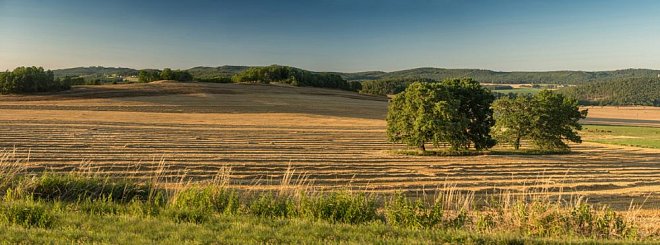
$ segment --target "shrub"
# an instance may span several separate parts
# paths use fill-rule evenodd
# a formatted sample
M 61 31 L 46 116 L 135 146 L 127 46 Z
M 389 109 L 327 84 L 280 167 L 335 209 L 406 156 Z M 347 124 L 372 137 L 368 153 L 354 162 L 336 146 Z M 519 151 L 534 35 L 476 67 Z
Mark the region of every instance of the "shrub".
M 175 221 L 181 223 L 185 222 L 186 223 L 195 223 L 199 224 L 208 221 L 213 214 L 213 213 L 206 209 L 199 209 L 183 208 L 179 209 L 175 208 L 168 208 L 164 214 L 170 217 Z
M 104 198 L 94 199 L 88 198 L 77 202 L 75 206 L 79 208 L 82 211 L 88 214 L 93 215 L 113 215 L 118 214 L 122 211 L 122 207 L 120 204 L 113 202 L 112 197 Z
M 434 227 L 442 222 L 443 216 L 443 211 L 440 203 L 436 202 L 429 206 L 420 200 L 413 200 L 401 194 L 396 194 L 385 204 L 384 211 L 386 220 L 389 224 L 409 227 L 424 228 Z
M 182 222 L 203 223 L 216 213 L 233 214 L 238 212 L 239 205 L 238 196 L 235 191 L 228 190 L 217 186 L 210 186 L 206 187 L 194 187 L 181 190 L 174 195 L 170 201 L 166 213 L 177 222 Z
M 301 215 L 315 219 L 320 219 L 335 222 L 350 223 L 354 224 L 376 220 L 380 217 L 377 212 L 377 207 L 375 199 L 368 196 L 362 193 L 357 194 L 346 192 L 338 192 L 323 196 L 308 198 L 303 199 L 301 206 Z
M 212 186 L 201 188 L 191 188 L 182 190 L 174 195 L 171 201 L 171 206 L 177 209 L 182 209 L 203 210 L 229 214 L 233 214 L 237 212 L 239 207 L 239 202 L 237 193 L 232 190 L 228 190 L 224 188 Z
M 56 220 L 56 216 L 53 209 L 48 207 L 44 204 L 27 199 L 23 200 L 9 200 L 5 197 L 4 203 L 0 205 L 0 223 L 13 224 L 20 225 L 29 228 L 31 227 L 48 228 L 52 226 Z
M 156 190 L 151 186 L 147 184 L 140 184 L 125 180 L 121 180 L 105 178 L 98 178 L 92 177 L 88 178 L 72 175 L 65 175 L 47 174 L 40 177 L 24 180 L 17 188 L 26 195 L 31 195 L 38 199 L 68 201 L 76 201 L 88 199 L 94 200 L 107 198 L 116 202 L 128 202 L 135 199 L 146 201 L 155 196 L 162 196 L 160 195 L 153 195 L 163 190 Z
M 271 193 L 263 193 L 253 200 L 249 206 L 249 213 L 257 216 L 264 217 L 287 217 L 297 215 L 295 203 L 291 197 L 282 195 L 280 196 L 276 196 Z

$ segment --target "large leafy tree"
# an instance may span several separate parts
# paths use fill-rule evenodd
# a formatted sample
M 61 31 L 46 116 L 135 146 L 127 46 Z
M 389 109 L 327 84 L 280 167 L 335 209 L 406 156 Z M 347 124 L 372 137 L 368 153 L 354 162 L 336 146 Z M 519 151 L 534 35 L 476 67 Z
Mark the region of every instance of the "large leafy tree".
M 586 118 L 587 110 L 580 110 L 577 100 L 568 98 L 561 94 L 555 93 L 549 90 L 544 90 L 534 96 L 533 100 L 532 115 L 534 115 L 533 122 L 533 128 L 530 135 L 535 145 L 541 148 L 550 149 L 567 149 L 568 145 L 563 141 L 568 141 L 578 143 L 582 143 L 581 138 L 577 132 L 583 128 L 578 120 Z
M 447 88 L 437 83 L 421 83 L 417 82 L 412 84 L 403 92 L 395 96 L 389 104 L 387 120 L 388 124 L 387 133 L 390 141 L 404 143 L 413 146 L 417 146 L 421 151 L 425 151 L 425 143 L 430 142 L 437 146 L 440 142 L 449 142 L 452 146 L 459 147 L 463 145 L 466 138 L 456 138 L 452 137 L 465 122 L 455 118 L 458 113 L 459 102 L 451 97 Z
M 532 97 L 528 96 L 520 96 L 514 99 L 510 98 L 502 98 L 496 101 L 493 106 L 496 123 L 493 131 L 497 139 L 503 142 L 507 142 L 512 143 L 515 149 L 519 149 L 521 144 L 521 140 L 526 139 L 531 140 L 538 148 L 551 150 L 556 149 L 567 149 L 568 146 L 565 141 L 580 143 L 582 138 L 577 133 L 582 127 L 578 120 L 585 118 L 587 114 L 587 110 L 580 110 L 577 101 L 566 97 L 548 90 L 544 90 Z
M 491 128 L 495 123 L 491 106 L 495 98 L 493 94 L 487 89 L 481 86 L 478 82 L 468 78 L 469 79 L 458 79 L 446 80 L 441 83 L 448 87 L 450 92 L 455 99 L 459 100 L 459 111 L 467 121 L 466 127 L 461 128 L 462 132 L 477 150 L 481 150 L 490 148 L 494 146 L 496 142 L 490 135 Z
M 478 150 L 489 148 L 496 143 L 490 136 L 490 129 L 494 123 L 490 106 L 494 98 L 490 93 L 476 82 L 469 79 L 463 80 L 448 80 L 438 83 L 433 82 L 429 83 L 416 82 L 411 84 L 405 91 L 395 96 L 389 105 L 387 118 L 388 126 L 387 133 L 390 141 L 405 143 L 412 146 L 417 146 L 421 151 L 425 150 L 425 143 L 430 142 L 437 146 L 441 143 L 448 143 L 453 150 L 469 148 L 471 144 Z
M 518 96 L 515 98 L 504 97 L 495 101 L 493 104 L 494 114 L 496 121 L 493 131 L 493 133 L 498 141 L 503 142 L 511 143 L 517 151 L 520 147 L 522 139 L 528 136 L 532 128 L 532 113 L 531 115 L 532 98 L 528 96 Z

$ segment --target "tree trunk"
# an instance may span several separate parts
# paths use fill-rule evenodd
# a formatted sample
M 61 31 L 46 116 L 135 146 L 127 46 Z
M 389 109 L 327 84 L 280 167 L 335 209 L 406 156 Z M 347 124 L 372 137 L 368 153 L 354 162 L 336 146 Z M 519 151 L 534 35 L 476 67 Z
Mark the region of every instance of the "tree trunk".
M 519 150 L 521 138 L 519 135 L 516 138 L 515 143 L 514 141 L 514 146 L 515 150 Z
M 421 143 L 418 148 L 421 152 L 425 152 L 426 151 L 425 146 L 425 144 L 423 143 Z

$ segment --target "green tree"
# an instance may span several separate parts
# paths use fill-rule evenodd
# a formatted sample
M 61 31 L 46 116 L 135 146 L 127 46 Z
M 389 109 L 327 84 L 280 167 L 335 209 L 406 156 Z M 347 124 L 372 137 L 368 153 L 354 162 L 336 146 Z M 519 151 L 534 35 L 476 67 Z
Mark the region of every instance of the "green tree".
M 145 83 L 155 81 L 160 79 L 160 72 L 157 70 L 140 70 L 138 74 L 138 78 L 139 82 Z
M 532 98 L 527 96 L 518 96 L 515 98 L 504 97 L 493 102 L 494 115 L 496 123 L 493 129 L 493 133 L 497 140 L 501 142 L 505 142 L 513 144 L 514 148 L 517 150 L 519 149 L 523 138 L 528 136 L 532 128 L 532 113 L 531 115 Z
M 580 110 L 577 101 L 556 93 L 549 90 L 543 90 L 532 97 L 526 96 L 519 96 L 514 99 L 505 97 L 497 100 L 493 105 L 494 113 L 496 121 L 493 132 L 497 139 L 503 142 L 507 142 L 512 143 L 515 149 L 518 150 L 521 144 L 521 140 L 526 139 L 531 140 L 538 148 L 547 150 L 564 149 L 568 149 L 568 145 L 563 141 L 568 141 L 577 143 L 581 143 L 581 138 L 577 133 L 582 127 L 578 120 L 586 118 L 587 110 Z
M 175 80 L 175 75 L 173 71 L 169 68 L 165 68 L 160 74 L 160 78 L 163 80 Z
M 532 122 L 534 127 L 530 133 L 531 138 L 535 145 L 543 149 L 568 149 L 568 145 L 564 141 L 579 143 L 583 142 L 577 131 L 583 129 L 578 120 L 586 118 L 588 111 L 579 109 L 577 100 L 568 98 L 561 94 L 555 93 L 549 90 L 543 90 L 534 96 L 532 106 L 532 114 L 534 117 Z
M 388 139 L 393 142 L 404 143 L 411 146 L 417 146 L 421 151 L 425 151 L 425 143 L 430 142 L 437 146 L 442 142 L 449 142 L 453 148 L 459 148 L 467 142 L 467 137 L 461 137 L 457 134 L 467 121 L 455 117 L 459 114 L 459 101 L 453 99 L 446 86 L 438 83 L 421 83 L 417 82 L 412 84 L 403 92 L 395 96 L 390 103 L 388 107 L 387 124 L 388 124 L 387 131 Z
M 9 71 L 5 72 L 0 75 L 0 93 L 20 93 L 41 92 L 65 90 L 70 88 L 70 84 L 65 83 L 58 79 L 54 79 L 54 74 L 51 70 L 46 71 L 41 67 L 36 67 L 19 67 L 10 72 Z
M 466 79 L 451 79 L 443 81 L 442 84 L 447 87 L 453 98 L 459 100 L 459 111 L 464 119 L 468 122 L 465 127 L 461 128 L 461 134 L 466 136 L 469 142 L 465 148 L 469 148 L 471 142 L 477 150 L 482 150 L 490 148 L 494 146 L 497 142 L 490 135 L 491 128 L 495 123 L 491 106 L 495 98 L 493 94 L 487 89 L 481 86 L 477 81 L 468 78 Z
M 467 149 L 472 145 L 478 150 L 483 150 L 494 146 L 496 142 L 490 135 L 490 129 L 495 123 L 491 106 L 494 96 L 477 82 L 470 79 L 453 79 L 440 82 L 416 82 L 411 84 L 401 93 L 395 96 L 388 108 L 388 137 L 390 141 L 405 143 L 412 146 L 416 146 L 424 152 L 426 142 L 431 142 L 437 146 L 440 142 L 448 143 L 452 150 Z

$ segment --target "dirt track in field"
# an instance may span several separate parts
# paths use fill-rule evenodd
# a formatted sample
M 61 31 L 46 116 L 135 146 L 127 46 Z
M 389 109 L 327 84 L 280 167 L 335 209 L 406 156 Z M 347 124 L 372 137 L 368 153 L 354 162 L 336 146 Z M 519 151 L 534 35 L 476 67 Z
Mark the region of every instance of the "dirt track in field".
M 393 155 L 389 151 L 404 148 L 386 142 L 385 127 L 386 99 L 333 90 L 256 85 L 179 83 L 162 83 L 84 87 L 60 94 L 39 96 L 0 96 L 0 148 L 17 149 L 25 155 L 30 151 L 30 163 L 35 169 L 68 170 L 87 162 L 101 171 L 138 177 L 151 177 L 161 159 L 165 159 L 169 176 L 185 176 L 198 180 L 213 178 L 223 167 L 231 167 L 233 184 L 243 188 L 277 188 L 280 180 L 289 167 L 308 177 L 310 186 L 321 189 L 351 188 L 362 190 L 387 192 L 396 191 L 428 192 L 450 185 L 458 189 L 489 193 L 505 190 L 520 190 L 533 186 L 553 186 L 552 192 L 568 192 L 588 195 L 592 201 L 627 207 L 632 198 L 639 202 L 647 198 L 646 208 L 660 208 L 660 150 L 613 146 L 588 143 L 574 146 L 575 153 L 567 155 L 527 156 L 422 157 Z

